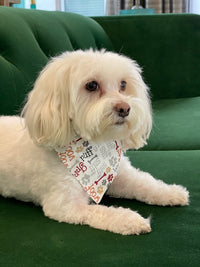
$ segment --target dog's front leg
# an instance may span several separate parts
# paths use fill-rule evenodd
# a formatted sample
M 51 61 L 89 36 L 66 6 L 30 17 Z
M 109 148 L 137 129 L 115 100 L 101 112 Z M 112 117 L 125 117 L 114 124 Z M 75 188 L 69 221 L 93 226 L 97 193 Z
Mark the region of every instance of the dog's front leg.
M 152 177 L 149 173 L 143 172 L 139 170 L 132 167 L 128 159 L 123 156 L 121 162 L 119 175 L 115 179 L 108 190 L 108 194 L 114 197 L 120 197 L 139 200 L 145 202 L 149 204 L 160 205 L 164 206 L 167 205 L 187 205 L 189 201 L 189 194 L 187 190 L 183 186 L 177 185 L 168 185 L 163 182 Z
M 138 234 L 143 233 L 147 233 L 151 231 L 150 224 L 150 220 L 144 218 L 137 213 L 128 209 L 120 208 L 108 207 L 101 205 L 88 205 L 85 201 L 79 200 L 81 201 L 74 200 L 70 202 L 67 202 L 65 196 L 59 195 L 57 199 L 54 199 L 50 197 L 43 202 L 43 208 L 45 215 L 55 220 L 62 222 L 77 224 L 85 224 L 98 229 L 106 230 L 124 235 Z

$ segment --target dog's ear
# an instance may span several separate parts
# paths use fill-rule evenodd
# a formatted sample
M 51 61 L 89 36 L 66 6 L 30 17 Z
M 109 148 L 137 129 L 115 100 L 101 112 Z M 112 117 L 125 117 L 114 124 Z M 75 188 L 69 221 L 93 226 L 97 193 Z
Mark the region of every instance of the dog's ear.
M 132 122 L 133 127 L 130 135 L 127 139 L 122 142 L 124 149 L 138 149 L 142 147 L 146 144 L 147 139 L 149 138 L 152 127 L 152 111 L 150 98 L 149 93 L 149 89 L 143 80 L 141 73 L 141 69 L 135 61 L 131 61 L 132 67 L 132 78 L 129 82 L 130 86 L 129 89 L 129 93 L 132 97 L 132 104 L 133 108 L 132 109 L 133 113 Z
M 28 96 L 27 102 L 22 112 L 22 116 L 24 116 L 26 125 L 28 129 L 30 135 L 34 142 L 40 145 L 51 147 L 62 146 L 66 145 L 70 142 L 71 138 L 71 130 L 69 114 L 70 102 L 69 96 L 70 80 L 70 68 L 62 59 L 62 57 L 51 60 L 43 70 L 36 81 L 33 89 Z
M 135 149 L 137 150 L 147 144 L 147 140 L 149 137 L 151 132 L 152 126 L 152 121 L 151 108 L 149 102 L 147 101 L 145 105 L 146 106 L 141 107 L 141 103 L 137 103 L 138 105 L 139 112 L 137 113 L 139 114 L 138 119 L 137 127 L 133 128 L 133 129 L 129 137 L 122 141 L 123 148 L 124 150 L 131 149 Z

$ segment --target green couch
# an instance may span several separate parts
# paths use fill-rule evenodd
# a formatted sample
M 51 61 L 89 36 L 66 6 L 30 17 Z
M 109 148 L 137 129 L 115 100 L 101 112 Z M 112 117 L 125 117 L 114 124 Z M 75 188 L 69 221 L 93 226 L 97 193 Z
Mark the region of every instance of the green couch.
M 152 215 L 152 233 L 138 236 L 124 236 L 94 229 L 87 226 L 71 225 L 54 221 L 44 216 L 41 208 L 28 203 L 0 197 L 0 266 L 24 267 L 39 266 L 134 266 L 199 266 L 200 262 L 200 74 L 200 15 L 168 15 L 124 16 L 88 18 L 75 14 L 55 12 L 34 11 L 0 7 L 0 115 L 7 115 L 19 114 L 27 93 L 32 87 L 37 74 L 47 62 L 50 56 L 54 56 L 66 50 L 94 48 L 112 50 L 129 56 L 137 60 L 144 70 L 143 77 L 151 89 L 154 118 L 154 125 L 148 145 L 139 151 L 128 151 L 127 154 L 134 165 L 169 183 L 181 184 L 187 187 L 190 192 L 190 205 L 185 207 L 166 207 L 150 206 L 133 200 L 115 199 L 104 197 L 102 204 L 128 207 L 137 211 L 145 217 Z

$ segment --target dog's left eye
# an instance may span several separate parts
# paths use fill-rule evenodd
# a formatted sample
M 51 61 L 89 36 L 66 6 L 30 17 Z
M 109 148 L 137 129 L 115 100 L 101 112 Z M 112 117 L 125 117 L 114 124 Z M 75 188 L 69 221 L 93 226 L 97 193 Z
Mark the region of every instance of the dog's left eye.
M 125 91 L 126 87 L 126 81 L 121 81 L 120 88 L 121 91 Z
M 86 90 L 90 91 L 94 91 L 98 90 L 99 86 L 97 82 L 96 81 L 92 81 L 88 83 L 85 85 Z

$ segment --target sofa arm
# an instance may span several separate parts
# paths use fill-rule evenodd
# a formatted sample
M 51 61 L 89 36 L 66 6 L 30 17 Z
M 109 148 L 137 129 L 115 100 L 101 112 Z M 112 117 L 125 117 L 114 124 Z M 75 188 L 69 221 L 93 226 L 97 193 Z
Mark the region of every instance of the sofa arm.
M 115 51 L 129 56 L 137 61 L 143 67 L 144 73 L 144 77 L 152 92 L 153 99 L 175 98 L 195 96 L 200 96 L 200 77 L 199 73 L 200 67 L 200 16 L 192 14 L 165 14 L 161 15 L 131 16 L 120 16 L 98 17 L 94 18 L 104 29 L 109 36 L 113 44 Z

